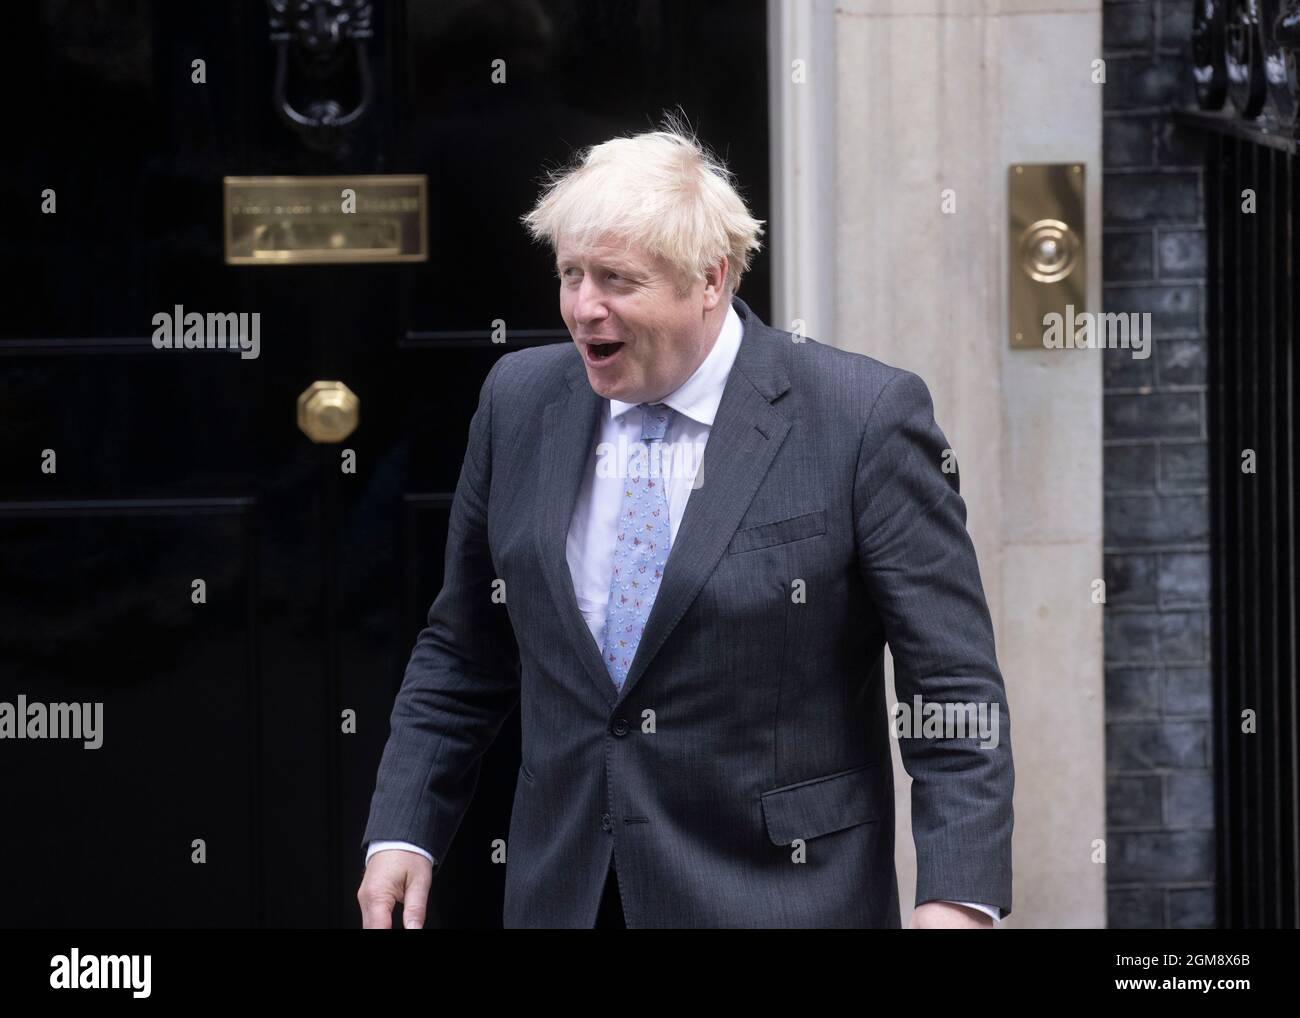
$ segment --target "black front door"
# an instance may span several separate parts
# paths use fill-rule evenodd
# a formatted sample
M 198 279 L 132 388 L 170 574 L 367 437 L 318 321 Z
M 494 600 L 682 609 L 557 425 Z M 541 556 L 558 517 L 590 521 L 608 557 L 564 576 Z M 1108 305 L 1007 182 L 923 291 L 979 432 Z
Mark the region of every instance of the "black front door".
M 24 732 L 0 739 L 0 868 L 10 877 L 0 903 L 0 926 L 357 926 L 362 833 L 390 710 L 413 640 L 441 583 L 447 515 L 480 382 L 496 357 L 523 344 L 566 341 L 549 253 L 530 244 L 517 219 L 536 197 L 540 175 L 582 146 L 654 126 L 663 110 L 679 106 L 739 175 L 756 216 L 768 219 L 766 13 L 762 3 L 593 3 L 83 2 L 44 0 L 6 12 L 14 49 L 2 73 L 15 156 L 0 171 L 5 223 L 0 249 L 7 292 L 0 339 L 0 698 Z M 222 179 L 226 176 L 365 176 L 398 173 L 427 177 L 428 261 L 404 264 L 226 265 Z M 490 848 L 507 831 L 519 741 L 513 720 L 486 759 L 477 796 L 430 896 L 430 925 L 499 926 L 504 875 Z M 257 314 L 257 353 L 155 347 L 156 314 Z M 298 398 L 316 381 L 340 382 L 356 397 L 357 427 L 341 441 L 314 443 L 300 426 Z M 33 727 L 33 705 L 82 704 L 100 710 L 99 747 Z M 761 257 L 746 280 L 745 300 L 767 318 L 768 262 Z M 276 90 L 279 50 L 286 52 L 282 92 Z

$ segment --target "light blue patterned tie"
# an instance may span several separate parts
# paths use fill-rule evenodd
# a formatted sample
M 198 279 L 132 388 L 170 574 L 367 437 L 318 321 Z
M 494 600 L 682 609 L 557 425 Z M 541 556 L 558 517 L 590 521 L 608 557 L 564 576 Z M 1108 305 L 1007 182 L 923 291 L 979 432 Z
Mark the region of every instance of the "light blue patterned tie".
M 642 414 L 641 444 L 631 448 L 615 536 L 612 572 L 602 652 L 608 670 L 617 688 L 622 689 L 660 585 L 672 541 L 664 463 L 652 474 L 650 457 L 665 433 L 673 410 L 663 404 L 639 404 Z

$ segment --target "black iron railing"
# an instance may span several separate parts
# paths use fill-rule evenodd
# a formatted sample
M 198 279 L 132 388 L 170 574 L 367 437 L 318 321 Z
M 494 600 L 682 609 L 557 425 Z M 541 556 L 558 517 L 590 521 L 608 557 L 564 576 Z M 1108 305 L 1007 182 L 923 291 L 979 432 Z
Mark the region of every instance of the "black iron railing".
M 1300 45 L 1300 3 L 1289 0 L 1198 0 L 1195 27 L 1196 95 L 1204 113 L 1179 118 L 1206 127 L 1204 195 L 1208 243 L 1209 421 L 1212 537 L 1212 673 L 1215 691 L 1216 735 L 1215 741 L 1218 921 L 1224 927 L 1296 927 L 1300 915 L 1300 755 L 1297 736 L 1297 571 L 1298 385 L 1296 263 L 1300 250 L 1296 216 L 1300 197 L 1296 163 L 1297 101 L 1296 52 Z

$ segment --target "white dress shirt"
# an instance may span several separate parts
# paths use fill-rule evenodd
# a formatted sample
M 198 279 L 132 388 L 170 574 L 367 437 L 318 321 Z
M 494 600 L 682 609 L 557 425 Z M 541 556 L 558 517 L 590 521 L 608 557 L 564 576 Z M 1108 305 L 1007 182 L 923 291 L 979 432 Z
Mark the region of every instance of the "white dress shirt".
M 578 605 L 598 648 L 603 647 L 604 627 L 612 572 L 614 535 L 621 503 L 630 445 L 640 441 L 643 411 L 635 404 L 608 398 L 600 418 L 595 457 L 579 491 L 566 542 L 566 555 Z M 663 472 L 666 476 L 671 532 L 674 543 L 726 383 L 743 337 L 743 324 L 734 307 L 729 305 L 721 330 L 710 352 L 693 374 L 674 391 L 658 401 L 674 410 L 661 443 Z M 374 841 L 369 844 L 366 858 L 384 849 L 403 849 L 417 852 L 432 861 L 432 856 L 421 848 L 401 841 Z M 978 903 L 958 902 L 980 910 L 1000 922 L 1000 909 Z
M 607 399 L 597 435 L 596 461 L 613 456 L 613 468 L 589 470 L 580 489 L 567 537 L 566 554 L 578 605 L 598 647 L 603 647 L 604 628 L 611 581 L 617 520 L 621 508 L 629 446 L 640 441 L 643 413 L 637 404 Z M 661 443 L 661 471 L 666 478 L 671 534 L 674 542 L 697 476 L 698 467 L 743 333 L 743 325 L 734 307 L 729 307 L 722 328 L 710 352 L 696 370 L 683 384 L 659 401 L 674 410 Z

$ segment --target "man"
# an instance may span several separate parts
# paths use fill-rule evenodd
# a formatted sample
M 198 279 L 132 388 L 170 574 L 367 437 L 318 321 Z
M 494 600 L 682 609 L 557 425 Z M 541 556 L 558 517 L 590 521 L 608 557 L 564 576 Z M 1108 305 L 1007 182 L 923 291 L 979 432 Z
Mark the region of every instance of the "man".
M 606 142 L 552 181 L 525 224 L 555 249 L 562 315 L 575 343 L 523 350 L 501 357 L 484 382 L 452 508 L 444 584 L 413 650 L 395 705 L 364 840 L 368 864 L 358 895 L 366 927 L 386 927 L 399 900 L 407 927 L 422 926 L 430 883 L 473 795 L 483 754 L 516 704 L 521 707 L 522 755 L 507 842 L 504 924 L 508 927 L 899 927 L 894 851 L 893 788 L 882 649 L 890 644 L 899 702 L 984 710 L 998 721 L 994 739 L 945 729 L 899 740 L 911 779 L 918 901 L 912 926 L 988 926 L 1011 909 L 1012 762 L 1002 677 L 952 456 L 923 381 L 913 373 L 765 326 L 734 293 L 761 234 L 721 163 L 672 123 L 670 129 Z

